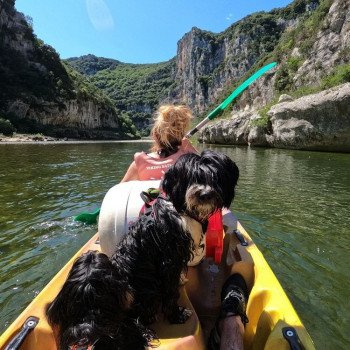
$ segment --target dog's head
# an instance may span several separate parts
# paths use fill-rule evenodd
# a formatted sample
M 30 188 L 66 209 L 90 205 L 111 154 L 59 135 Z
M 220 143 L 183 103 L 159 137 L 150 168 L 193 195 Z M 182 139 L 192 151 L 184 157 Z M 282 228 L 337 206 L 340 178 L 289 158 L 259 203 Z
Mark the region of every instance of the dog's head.
M 115 275 L 113 266 L 106 255 L 95 251 L 89 251 L 81 256 L 75 261 L 65 282 L 61 290 L 54 300 L 46 307 L 46 315 L 50 324 L 57 332 L 56 336 L 59 343 L 59 349 L 69 349 L 75 346 L 85 346 L 94 345 L 94 349 L 102 348 L 99 344 L 113 341 L 111 340 L 118 334 L 120 323 L 124 320 L 126 311 L 125 306 L 126 294 Z
M 227 156 L 223 154 L 209 150 L 205 150 L 200 155 L 192 153 L 185 154 L 179 158 L 173 166 L 169 168 L 165 175 L 161 186 L 178 212 L 186 214 L 201 221 L 206 220 L 211 213 L 223 207 L 229 208 L 234 197 L 239 174 L 238 166 Z

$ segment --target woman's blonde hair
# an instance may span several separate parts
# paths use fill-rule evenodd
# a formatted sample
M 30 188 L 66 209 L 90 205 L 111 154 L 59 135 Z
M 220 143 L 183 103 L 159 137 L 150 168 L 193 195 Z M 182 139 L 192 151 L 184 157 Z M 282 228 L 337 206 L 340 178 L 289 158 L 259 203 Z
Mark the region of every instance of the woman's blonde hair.
M 151 151 L 158 151 L 162 149 L 170 149 L 175 148 L 181 145 L 182 140 L 190 126 L 190 119 L 192 118 L 192 114 L 189 108 L 183 105 L 164 105 L 159 108 L 155 114 L 154 122 L 155 122 L 151 131 L 151 135 L 154 140 L 154 144 Z

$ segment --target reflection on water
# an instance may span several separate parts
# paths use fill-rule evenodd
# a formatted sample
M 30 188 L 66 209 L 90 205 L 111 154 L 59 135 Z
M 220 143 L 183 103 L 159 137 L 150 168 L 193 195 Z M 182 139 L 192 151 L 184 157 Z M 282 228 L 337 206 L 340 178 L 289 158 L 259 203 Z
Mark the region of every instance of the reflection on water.
M 253 149 L 242 147 L 207 147 L 226 153 L 238 164 L 241 174 L 233 209 L 261 250 L 279 279 L 309 331 L 318 349 L 347 349 L 350 345 L 348 330 L 350 310 L 347 300 L 350 288 L 349 275 L 349 250 L 350 156 L 346 154 L 339 154 L 268 149 Z M 0 145 L 0 296 L 0 314 L 3 321 L 0 331 L 4 330 L 7 326 L 52 277 L 96 230 L 96 226 L 86 226 L 74 222 L 71 217 L 83 211 L 92 211 L 99 207 L 106 191 L 121 179 L 135 152 L 149 147 L 149 143 L 92 143 L 86 144 L 25 145 Z

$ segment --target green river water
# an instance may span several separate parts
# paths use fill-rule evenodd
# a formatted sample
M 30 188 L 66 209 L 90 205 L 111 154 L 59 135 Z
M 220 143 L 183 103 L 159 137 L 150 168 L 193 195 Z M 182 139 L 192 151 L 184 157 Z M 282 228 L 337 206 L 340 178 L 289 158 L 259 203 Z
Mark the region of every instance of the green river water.
M 317 349 L 350 349 L 349 327 L 350 323 L 349 233 L 350 229 L 350 154 L 344 154 L 238 147 L 209 147 L 225 153 L 238 163 L 241 174 L 233 209 L 262 252 L 281 283 L 313 339 Z M 12 144 L 0 146 L 0 334 L 5 329 L 69 259 L 97 230 L 97 226 L 87 226 L 74 222 L 72 217 L 83 211 L 92 211 L 99 207 L 107 190 L 120 181 L 135 152 L 149 147 L 148 143 L 129 142 L 115 143 Z

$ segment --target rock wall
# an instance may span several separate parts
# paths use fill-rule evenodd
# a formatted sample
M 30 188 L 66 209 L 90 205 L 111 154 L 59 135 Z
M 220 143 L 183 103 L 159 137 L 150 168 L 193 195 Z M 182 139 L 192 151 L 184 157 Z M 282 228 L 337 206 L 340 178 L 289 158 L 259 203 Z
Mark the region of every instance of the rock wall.
M 213 33 L 203 31 L 197 28 L 192 28 L 178 43 L 176 61 L 175 80 L 177 84 L 177 88 L 173 93 L 173 98 L 177 101 L 182 101 L 193 109 L 197 113 L 203 112 L 207 107 L 211 103 L 220 95 L 225 87 L 231 85 L 233 81 L 239 79 L 250 67 L 254 61 L 254 57 L 247 54 L 250 40 L 246 35 L 235 32 L 236 36 L 234 39 L 230 39 L 224 35 L 220 36 Z M 237 57 L 241 57 L 243 53 L 244 58 L 238 62 Z
M 0 28 L 1 38 L 3 45 L 15 50 L 20 54 L 29 59 L 31 55 L 35 50 L 34 44 L 32 40 L 30 35 L 31 31 L 26 21 L 25 16 L 21 13 L 17 12 L 14 8 L 14 1 L 8 0 L 1 0 L 0 5 Z
M 350 0 L 335 0 L 330 8 L 323 25 L 309 51 L 308 56 L 293 78 L 295 86 L 315 85 L 320 82 L 321 77 L 327 74 L 334 67 L 340 64 L 350 62 Z M 298 46 L 294 50 L 294 55 L 298 57 Z
M 272 107 L 268 113 L 271 123 L 271 135 L 266 135 L 267 143 L 273 147 L 318 150 L 350 152 L 350 82 L 340 86 L 315 94 L 303 97 L 294 101 L 280 103 Z
M 51 102 L 43 101 L 35 108 L 31 105 L 19 100 L 17 100 L 10 103 L 7 111 L 14 114 L 20 119 L 30 119 L 39 123 L 45 126 L 49 125 L 69 127 L 81 129 L 119 129 L 119 124 L 118 119 L 116 118 L 113 110 L 109 110 L 98 105 L 90 101 L 68 100 L 59 104 Z
M 16 11 L 13 0 L 0 0 L 0 116 L 26 121 L 34 121 L 37 125 L 59 127 L 63 130 L 75 129 L 86 130 L 102 129 L 116 132 L 120 138 L 123 134 L 121 127 L 121 121 L 116 109 L 110 104 L 106 102 L 99 96 L 88 95 L 84 90 L 81 98 L 79 88 L 75 84 L 75 80 L 66 70 L 54 49 L 42 43 L 34 34 L 24 15 Z M 6 58 L 6 54 L 16 58 L 21 64 L 14 64 Z M 41 85 L 46 88 L 40 90 Z M 6 93 L 8 88 L 11 94 Z M 17 123 L 17 128 L 21 123 Z
M 277 45 L 283 33 L 294 28 L 318 7 L 319 0 L 311 1 L 297 1 L 292 3 L 284 9 L 276 9 L 270 12 L 261 12 L 248 16 L 232 25 L 222 33 L 216 34 L 194 28 L 178 42 L 174 79 L 177 86 L 169 94 L 170 100 L 187 104 L 198 114 L 203 112 L 220 97 L 229 93 L 235 83 L 240 80 L 257 61 L 267 54 L 272 52 Z M 271 100 L 274 95 L 274 79 L 272 74 L 260 81 L 240 98 L 239 105 L 240 110 L 247 105 L 257 108 L 262 106 Z
M 255 125 L 260 116 L 251 112 L 242 112 L 229 120 L 223 120 L 208 126 L 199 134 L 199 141 L 206 143 L 215 143 L 260 146 L 268 146 L 272 147 L 311 150 L 350 152 L 350 82 L 334 88 L 300 98 L 294 101 L 284 95 L 281 100 L 288 100 L 274 105 L 267 113 L 270 118 L 268 125 L 263 127 Z

